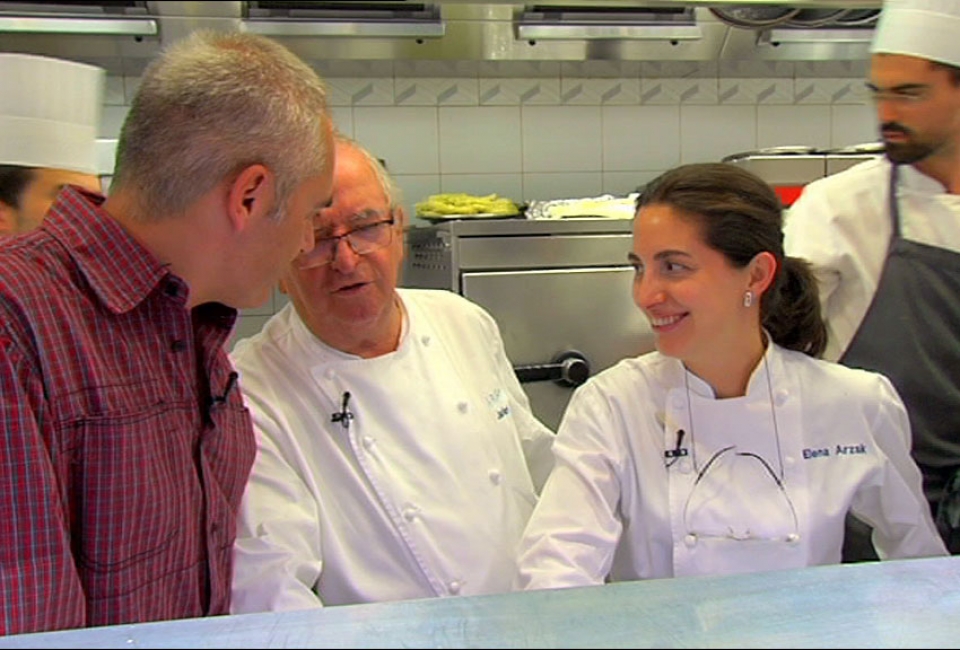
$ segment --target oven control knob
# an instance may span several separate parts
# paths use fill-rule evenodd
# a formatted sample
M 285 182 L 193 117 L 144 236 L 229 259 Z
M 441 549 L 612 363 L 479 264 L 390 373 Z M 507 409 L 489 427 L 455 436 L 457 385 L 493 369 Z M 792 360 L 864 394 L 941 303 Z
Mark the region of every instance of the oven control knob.
M 555 380 L 559 385 L 570 387 L 576 387 L 586 382 L 590 375 L 590 368 L 589 363 L 583 355 L 577 352 L 570 351 L 559 355 L 553 362 L 560 364 L 560 377 Z

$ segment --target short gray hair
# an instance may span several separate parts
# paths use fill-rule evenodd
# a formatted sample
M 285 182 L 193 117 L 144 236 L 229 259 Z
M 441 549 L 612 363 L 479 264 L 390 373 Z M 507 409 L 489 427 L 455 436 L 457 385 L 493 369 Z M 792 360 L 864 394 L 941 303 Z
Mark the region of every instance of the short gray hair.
M 148 66 L 120 133 L 112 192 L 131 191 L 139 203 L 136 218 L 145 220 L 179 213 L 226 179 L 231 179 L 250 164 L 263 164 L 277 176 L 277 214 L 281 214 L 291 192 L 303 179 L 321 172 L 328 156 L 320 136 L 328 119 L 325 86 L 314 70 L 281 44 L 256 34 L 200 30 L 173 45 Z

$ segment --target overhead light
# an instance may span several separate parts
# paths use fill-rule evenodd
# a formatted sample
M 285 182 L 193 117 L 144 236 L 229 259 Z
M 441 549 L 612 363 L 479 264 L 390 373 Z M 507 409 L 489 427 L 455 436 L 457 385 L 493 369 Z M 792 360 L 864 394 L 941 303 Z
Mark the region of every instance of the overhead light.
M 242 25 L 244 30 L 269 36 L 400 37 L 424 38 L 441 37 L 445 32 L 445 26 L 440 17 L 440 7 L 432 3 L 394 1 L 390 2 L 357 2 L 327 1 L 291 3 L 262 0 L 245 3 L 245 15 Z
M 329 36 L 352 37 L 442 37 L 446 31 L 443 23 L 402 22 L 346 21 L 329 21 L 251 20 L 243 20 L 242 26 L 245 31 L 268 36 Z
M 782 29 L 774 29 L 761 33 L 757 42 L 771 44 L 798 43 L 849 43 L 853 44 L 870 43 L 873 35 L 872 30 L 855 28 L 847 29 L 801 29 L 786 28 Z
M 152 19 L 109 18 L 65 17 L 0 16 L 0 33 L 39 33 L 125 35 L 158 35 L 157 21 Z

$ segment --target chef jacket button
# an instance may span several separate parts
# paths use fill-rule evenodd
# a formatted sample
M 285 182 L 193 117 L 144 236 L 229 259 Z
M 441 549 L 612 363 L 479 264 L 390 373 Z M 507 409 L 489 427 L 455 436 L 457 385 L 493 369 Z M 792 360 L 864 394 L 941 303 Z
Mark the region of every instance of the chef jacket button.
M 789 396 L 789 391 L 786 389 L 779 389 L 776 393 L 775 399 L 777 406 L 783 405 Z
M 686 400 L 681 396 L 677 395 L 673 399 L 672 403 L 675 408 L 680 409 L 684 408 L 686 404 Z
M 458 580 L 453 580 L 448 583 L 448 590 L 451 595 L 455 595 L 459 594 L 462 588 L 462 583 Z
M 694 533 L 689 533 L 684 536 L 684 543 L 687 547 L 691 548 L 697 545 L 697 537 Z
M 431 345 L 430 344 L 431 340 L 430 336 L 426 335 L 425 335 L 421 337 L 421 341 L 422 345 L 427 346 Z
M 333 379 L 335 375 L 335 371 L 332 369 L 327 369 L 324 374 L 324 375 L 327 380 L 331 380 Z
M 792 455 L 789 455 L 784 457 L 784 461 L 787 466 L 792 466 L 795 464 L 796 460 Z
M 362 444 L 365 449 L 369 451 L 374 447 L 375 443 L 375 439 L 369 436 L 365 436 L 362 441 Z
M 409 522 L 413 522 L 418 516 L 417 510 L 414 506 L 409 506 L 403 510 L 403 517 Z
M 789 544 L 794 544 L 798 543 L 800 539 L 800 535 L 796 533 L 792 533 L 786 536 L 786 542 Z
M 501 473 L 495 469 L 491 469 L 489 472 L 489 478 L 491 482 L 495 485 L 499 485 L 501 482 Z
M 457 407 L 458 411 L 463 414 L 467 413 L 468 409 L 468 403 L 466 402 L 458 402 Z
M 677 468 L 679 472 L 685 474 L 689 474 L 692 470 L 692 465 L 689 460 L 682 459 L 677 463 Z

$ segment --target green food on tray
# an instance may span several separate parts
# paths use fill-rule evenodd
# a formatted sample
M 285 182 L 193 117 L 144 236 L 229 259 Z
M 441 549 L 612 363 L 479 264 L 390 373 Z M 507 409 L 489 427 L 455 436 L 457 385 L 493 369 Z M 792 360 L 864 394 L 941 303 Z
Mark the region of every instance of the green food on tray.
M 491 194 L 484 196 L 479 196 L 462 193 L 445 193 L 428 196 L 427 200 L 416 203 L 416 214 L 421 217 L 434 217 L 450 215 L 472 215 L 479 214 L 502 215 L 517 215 L 519 211 L 517 204 L 510 199 Z

